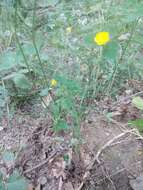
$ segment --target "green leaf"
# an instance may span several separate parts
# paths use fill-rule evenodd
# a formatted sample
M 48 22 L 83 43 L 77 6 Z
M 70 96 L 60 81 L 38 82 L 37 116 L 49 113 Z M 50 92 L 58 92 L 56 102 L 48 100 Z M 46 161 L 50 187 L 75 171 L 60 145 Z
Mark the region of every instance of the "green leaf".
M 143 6 L 142 2 L 140 2 L 136 0 L 128 0 L 127 2 L 126 0 L 123 8 L 123 10 L 126 14 L 127 17 L 127 8 L 128 9 L 130 9 L 130 14 L 128 14 L 129 17 L 132 18 L 134 18 L 134 20 L 132 19 L 132 21 L 133 21 L 137 19 L 137 18 L 142 16 L 143 15 L 143 11 L 142 4 Z
M 53 103 L 51 106 L 51 111 L 54 117 L 54 118 L 58 118 L 60 114 L 60 109 L 59 105 Z
M 36 54 L 35 51 L 34 47 L 32 46 L 34 45 L 27 43 L 29 44 L 24 44 L 22 47 L 25 55 L 30 56 L 32 56 Z M 20 51 L 20 50 L 19 49 L 19 51 Z
M 134 99 L 133 97 L 132 103 L 139 109 L 143 110 L 143 99 L 139 97 L 135 97 Z
M 68 154 L 64 154 L 63 158 L 65 162 L 68 162 L 69 160 L 69 155 Z
M 94 41 L 95 33 L 94 34 L 92 33 L 93 34 L 88 34 L 84 39 L 85 43 L 88 45 L 96 45 Z
M 4 185 L 2 184 L 2 180 L 0 178 L 0 190 L 3 190 L 4 189 Z
M 120 49 L 119 44 L 115 41 L 113 41 L 109 43 L 105 46 L 104 45 L 103 52 L 103 57 L 109 62 L 114 63 L 116 60 Z
M 132 125 L 136 126 L 139 130 L 139 131 L 143 132 L 143 119 L 138 119 L 134 121 L 129 121 L 129 124 Z
M 64 97 L 60 99 L 60 104 L 62 108 L 63 109 L 67 111 L 70 111 L 72 109 L 73 105 L 73 99 L 72 101 L 71 97 L 66 98 Z
M 21 64 L 22 58 L 21 56 L 14 52 L 4 52 L 6 53 L 2 53 L 4 54 L 0 56 L 0 71 L 7 70 L 15 67 L 16 65 Z
M 17 171 L 15 171 L 12 175 L 11 177 L 10 175 L 10 177 L 7 184 L 7 189 L 10 190 L 26 190 L 28 186 L 28 184 L 25 179 L 26 178 L 21 177 Z
M 29 73 L 29 70 L 27 69 L 21 69 L 17 72 L 14 72 L 9 74 L 2 78 L 4 80 L 9 80 L 13 78 L 18 74 L 25 74 Z M 32 71 L 32 70 L 31 69 L 31 71 Z
M 30 83 L 24 74 L 16 74 L 13 78 L 14 84 L 15 82 L 16 87 L 23 89 L 30 89 L 31 88 L 31 84 Z
M 25 180 L 21 178 L 21 179 L 18 180 L 14 182 L 8 183 L 7 186 L 8 190 L 20 190 L 18 189 L 22 190 L 26 190 L 28 186 L 28 185 Z
M 54 130 L 57 132 L 59 132 L 63 130 L 67 130 L 69 127 L 66 122 L 67 121 L 61 120 L 59 120 L 54 127 Z
M 75 110 L 73 109 L 70 113 L 74 120 L 77 121 L 79 117 L 80 113 L 79 113 Z
M 55 78 L 58 82 L 58 84 L 59 82 L 61 86 L 66 87 L 66 91 L 67 89 L 70 93 L 75 94 L 79 92 L 80 92 L 81 88 L 80 87 L 80 83 L 79 85 L 78 81 L 67 79 L 69 78 L 62 76 L 64 77 L 60 76 L 56 76 Z
M 49 88 L 44 88 L 46 89 L 42 89 L 40 93 L 40 96 L 43 96 L 41 97 L 46 96 L 49 94 Z

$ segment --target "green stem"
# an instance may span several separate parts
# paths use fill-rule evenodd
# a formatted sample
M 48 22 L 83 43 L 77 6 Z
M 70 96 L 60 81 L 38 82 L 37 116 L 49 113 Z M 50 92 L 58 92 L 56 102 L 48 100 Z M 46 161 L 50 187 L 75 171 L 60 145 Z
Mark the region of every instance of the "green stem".
M 124 48 L 123 52 L 119 61 L 119 63 L 121 63 L 123 59 L 123 57 L 124 57 L 129 46 L 135 31 L 138 23 L 139 18 L 134 22 L 131 32 L 131 34 L 127 42 L 125 47 Z
M 32 28 L 32 39 L 33 45 L 35 49 L 38 60 L 39 65 L 43 74 L 44 79 L 45 81 L 44 82 L 46 86 L 47 80 L 47 79 L 45 71 L 40 57 L 38 49 L 36 44 L 35 37 L 35 33 L 36 35 L 35 30 L 35 25 L 36 11 L 36 1 L 38 0 L 35 0 L 34 3 L 33 17 Z
M 97 93 L 98 79 L 100 75 L 101 67 L 100 66 L 102 59 L 102 49 L 103 51 L 102 47 L 100 47 L 99 52 L 99 58 L 97 70 L 96 74 L 95 83 L 94 81 L 95 85 L 94 87 L 93 90 L 94 88 L 93 95 L 92 97 L 95 97 Z
M 125 47 L 124 48 L 122 52 L 122 54 L 118 62 L 116 60 L 115 68 L 112 75 L 111 79 L 111 83 L 108 85 L 107 90 L 107 95 L 109 95 L 112 88 L 113 87 L 117 72 L 118 72 L 118 67 L 121 63 L 123 59 L 130 44 L 135 31 L 138 23 L 139 18 L 134 22 L 131 32 L 131 34 L 127 42 Z
M 26 65 L 29 72 L 30 73 L 31 73 L 30 64 L 28 62 L 22 47 L 17 34 L 17 2 L 16 0 L 15 13 L 15 20 L 14 18 L 15 22 L 14 26 L 15 34 L 16 41 L 17 43 L 19 48 L 24 60 L 25 64 Z M 44 104 L 46 107 L 47 108 L 48 108 L 41 96 L 38 94 L 38 95 L 40 99 Z M 32 80 L 33 86 L 36 87 L 36 83 L 35 80 Z
M 17 2 L 16 0 L 15 13 L 15 20 L 14 18 L 15 22 L 14 28 L 15 32 L 15 38 L 21 53 L 23 57 L 25 63 L 30 74 L 31 72 L 30 66 L 25 55 L 22 47 L 19 40 L 17 33 Z

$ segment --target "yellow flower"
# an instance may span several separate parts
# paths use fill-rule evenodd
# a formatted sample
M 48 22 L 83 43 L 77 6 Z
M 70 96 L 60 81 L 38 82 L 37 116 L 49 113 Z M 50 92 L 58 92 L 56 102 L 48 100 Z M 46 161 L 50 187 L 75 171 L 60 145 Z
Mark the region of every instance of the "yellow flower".
M 72 32 L 72 27 L 68 27 L 67 26 L 66 31 L 67 34 Z
M 94 40 L 97 44 L 97 45 L 101 46 L 107 44 L 110 40 L 110 36 L 108 32 L 106 32 L 102 31 L 104 32 L 99 32 L 95 35 Z
M 57 81 L 54 79 L 53 78 L 50 82 L 51 86 L 53 87 L 57 86 Z

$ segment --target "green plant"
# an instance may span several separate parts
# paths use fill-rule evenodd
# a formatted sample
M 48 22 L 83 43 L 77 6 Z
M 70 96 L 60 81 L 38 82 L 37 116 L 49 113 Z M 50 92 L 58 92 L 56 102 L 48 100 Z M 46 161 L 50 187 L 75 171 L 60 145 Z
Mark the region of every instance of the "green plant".
M 137 51 L 140 51 L 141 26 L 139 23 L 141 22 L 142 10 L 140 4 L 143 4 L 137 0 L 129 1 L 120 1 L 120 3 L 117 7 L 117 2 L 109 2 L 99 1 L 95 2 L 86 0 L 81 3 L 80 1 L 75 2 L 61 1 L 46 1 L 31 1 L 29 2 L 22 0 L 20 4 L 15 0 L 13 5 L 12 2 L 9 7 L 12 11 L 11 13 L 13 20 L 11 20 L 12 39 L 13 45 L 17 50 L 28 73 L 33 72 L 35 77 L 34 80 L 36 86 L 46 86 L 51 77 L 56 72 L 74 77 L 81 85 L 86 87 L 86 96 L 88 97 L 95 98 L 104 96 L 105 92 L 109 95 L 114 96 L 123 87 L 126 80 L 133 78 L 141 79 L 142 71 L 138 71 L 140 64 L 136 57 L 136 52 L 131 47 L 136 46 Z M 99 48 L 97 44 L 94 41 L 95 34 L 101 31 L 108 31 L 112 41 L 102 48 Z M 61 13 L 63 7 L 67 6 L 67 10 Z M 130 10 L 130 15 L 127 16 L 126 10 Z M 68 33 L 67 28 L 73 28 Z M 115 15 L 114 16 L 114 11 L 119 14 Z M 70 69 L 69 68 L 69 62 L 71 62 Z M 49 10 L 49 12 L 44 10 Z
M 129 121 L 129 124 L 134 126 L 138 128 L 138 129 L 142 134 L 143 130 L 143 118 L 139 119 L 137 119 L 133 121 Z M 139 110 L 143 111 L 143 99 L 137 96 L 138 97 L 133 98 L 132 102 L 134 106 L 138 108 Z
M 28 186 L 28 183 L 25 178 L 21 176 L 17 170 L 12 171 L 14 172 L 6 173 L 9 171 L 5 169 L 7 168 L 2 167 L 1 169 L 0 167 L 0 190 L 19 190 L 19 187 L 22 190 L 26 190 Z M 13 163 L 15 158 L 13 153 L 9 151 L 6 151 L 2 153 L 2 158 L 5 164 L 7 165 L 9 163 Z
M 15 172 L 11 175 L 10 176 L 8 179 L 4 179 L 1 174 L 0 177 L 0 190 L 19 190 L 20 187 L 21 190 L 25 190 L 26 189 L 28 185 L 25 179 L 21 176 L 19 174 L 17 171 L 13 171 Z
M 49 103 L 48 102 L 49 109 L 51 113 L 53 121 L 53 130 L 56 132 L 66 131 L 69 132 L 73 132 L 73 136 L 76 136 L 76 138 L 79 138 L 80 134 L 79 127 L 81 114 L 79 109 L 77 106 L 77 99 L 81 94 L 81 88 L 77 81 L 69 79 L 65 76 L 60 76 L 56 75 L 55 77 L 56 78 L 51 81 L 51 86 L 50 84 L 49 89 L 47 88 L 42 90 L 40 94 L 42 96 L 48 96 L 46 97 L 52 96 Z
M 80 93 L 75 94 L 67 88 L 67 83 L 57 88 L 55 100 L 53 101 L 57 108 L 52 111 L 54 126 L 58 123 L 58 118 L 63 119 L 60 123 L 60 127 L 67 128 L 64 119 L 66 116 L 65 112 L 72 110 L 77 115 L 81 115 L 81 110 L 85 99 L 101 99 L 106 95 L 114 97 L 125 85 L 125 82 L 133 78 L 138 80 L 142 80 L 142 74 L 140 53 L 142 45 L 142 16 L 143 12 L 142 8 L 142 2 L 135 0 L 120 1 L 117 6 L 117 2 L 109 1 L 93 1 L 86 0 L 84 1 L 46 1 L 27 0 L 13 1 L 9 0 L 7 4 L 4 0 L 0 4 L 3 9 L 0 16 L 3 18 L 7 9 L 9 13 L 5 23 L 1 20 L 1 26 L 4 26 L 1 32 L 1 41 L 3 46 L 0 62 L 0 75 L 1 79 L 4 83 L 9 95 L 17 100 L 19 96 L 22 101 L 26 101 L 28 96 L 30 97 L 43 89 L 49 89 L 51 79 L 61 75 L 67 81 L 75 81 L 73 86 L 79 84 L 81 88 Z M 108 32 L 108 38 L 107 43 L 97 43 L 96 36 L 101 32 Z M 77 116 L 74 116 L 75 121 L 77 124 Z M 127 16 L 127 10 L 130 10 L 130 14 Z M 80 99 L 78 105 L 75 99 Z M 61 111 L 57 117 L 57 110 Z M 2 33 L 4 30 L 6 37 Z M 57 79 L 59 84 L 61 79 Z M 71 107 L 70 102 L 74 105 Z M 62 10 L 64 6 L 66 9 Z M 115 10 L 117 14 L 115 16 Z M 65 89 L 64 93 L 63 86 Z
M 132 79 L 143 80 L 142 54 L 143 36 L 142 28 L 143 20 L 143 2 L 138 0 L 107 0 L 109 1 L 101 0 L 75 0 L 77 1 L 69 0 L 1 0 L 0 3 L 0 95 L 0 116 L 3 117 L 4 110 L 7 106 L 7 113 L 9 113 L 9 106 L 7 102 L 8 98 L 19 104 L 28 100 L 33 97 L 38 96 L 52 116 L 53 124 L 53 130 L 58 134 L 62 132 L 72 134 L 71 141 L 76 142 L 80 139 L 80 123 L 85 110 L 84 100 L 93 99 L 99 100 L 107 96 L 116 97 L 122 88 L 126 86 L 126 81 Z M 23 184 L 23 177 L 19 182 L 13 180 L 19 178 L 19 174 L 13 173 L 12 180 L 8 179 L 7 184 L 8 190 L 16 190 L 16 185 Z M 129 122 L 133 125 L 138 127 L 141 132 L 143 128 L 143 119 Z M 143 102 L 141 98 L 136 98 L 132 101 L 139 109 L 143 110 L 142 106 Z M 102 37 L 99 42 L 96 37 L 102 32 L 111 35 L 106 40 L 106 44 Z M 43 101 L 45 96 L 48 102 Z M 89 108 L 94 105 L 88 104 Z M 51 83 L 51 79 L 56 81 Z M 5 187 L 1 186 L 0 190 Z

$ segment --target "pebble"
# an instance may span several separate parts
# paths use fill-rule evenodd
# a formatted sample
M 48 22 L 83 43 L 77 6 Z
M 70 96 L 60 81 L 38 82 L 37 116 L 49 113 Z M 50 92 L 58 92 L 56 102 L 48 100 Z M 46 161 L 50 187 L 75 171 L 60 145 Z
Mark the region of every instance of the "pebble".
M 39 182 L 41 185 L 45 185 L 47 183 L 47 179 L 44 175 L 43 177 L 40 177 Z
M 4 128 L 5 127 L 0 126 L 0 130 L 1 132 Z
M 131 186 L 133 190 L 143 190 L 143 173 L 141 174 L 139 175 L 141 176 L 139 176 L 135 179 L 130 180 L 130 186 Z

